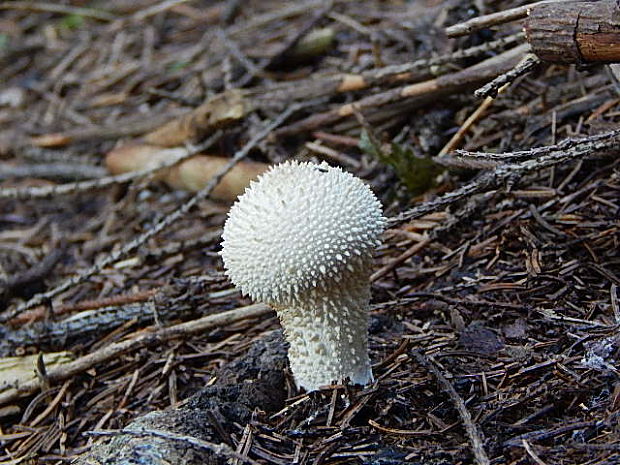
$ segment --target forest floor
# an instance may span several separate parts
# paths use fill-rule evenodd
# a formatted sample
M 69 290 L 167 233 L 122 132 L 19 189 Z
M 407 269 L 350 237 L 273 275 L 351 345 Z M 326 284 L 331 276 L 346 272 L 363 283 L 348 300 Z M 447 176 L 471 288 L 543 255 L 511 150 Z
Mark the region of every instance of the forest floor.
M 318 1 L 73 1 L 57 2 L 0 2 L 0 297 L 0 463 L 134 463 L 175 463 L 164 457 L 147 459 L 145 445 L 172 442 L 186 454 L 176 463 L 340 464 L 465 464 L 610 465 L 620 463 L 620 172 L 619 145 L 620 90 L 607 66 L 578 67 L 540 64 L 508 80 L 495 98 L 475 96 L 473 91 L 522 62 L 527 51 L 521 19 L 448 39 L 445 28 L 480 15 L 523 5 L 516 0 Z M 163 182 L 159 167 L 143 163 L 127 176 L 110 170 L 108 152 L 130 143 L 148 143 L 147 154 L 171 165 L 198 152 L 222 157 L 250 168 L 291 159 L 326 161 L 365 179 L 382 202 L 390 224 L 376 256 L 370 324 L 370 351 L 376 381 L 367 387 L 332 386 L 311 394 L 297 391 L 288 370 L 278 320 L 270 308 L 242 297 L 225 277 L 219 255 L 221 229 L 235 191 L 231 186 L 215 194 L 206 180 Z M 142 432 L 122 428 L 148 420 Z M 134 439 L 105 449 L 125 434 Z

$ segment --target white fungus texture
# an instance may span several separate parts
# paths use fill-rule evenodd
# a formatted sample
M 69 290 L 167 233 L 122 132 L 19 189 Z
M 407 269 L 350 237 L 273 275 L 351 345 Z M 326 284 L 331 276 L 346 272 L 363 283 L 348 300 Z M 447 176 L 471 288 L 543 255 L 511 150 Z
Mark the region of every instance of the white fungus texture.
M 369 188 L 361 180 L 338 168 L 310 163 L 286 162 L 272 168 L 252 183 L 232 207 L 224 227 L 222 255 L 226 271 L 232 282 L 252 299 L 270 304 L 276 309 L 289 344 L 289 359 L 297 385 L 313 391 L 322 385 L 348 380 L 356 384 L 366 384 L 372 380 L 367 347 L 367 333 L 372 253 L 386 224 L 380 203 Z

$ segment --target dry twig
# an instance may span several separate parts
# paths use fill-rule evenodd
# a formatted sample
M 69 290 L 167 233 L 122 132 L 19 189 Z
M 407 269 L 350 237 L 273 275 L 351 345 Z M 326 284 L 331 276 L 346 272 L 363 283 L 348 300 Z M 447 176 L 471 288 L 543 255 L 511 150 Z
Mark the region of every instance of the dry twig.
M 522 157 L 526 160 L 498 165 L 493 171 L 481 174 L 477 178 L 454 191 L 449 192 L 438 198 L 401 213 L 389 219 L 389 224 L 394 225 L 416 218 L 448 206 L 478 193 L 495 188 L 510 179 L 514 182 L 523 176 L 534 171 L 596 154 L 601 151 L 613 147 L 617 142 L 617 138 L 620 134 L 620 129 L 610 132 L 577 140 L 569 139 L 557 145 L 537 148 L 529 150 L 502 154 L 486 154 L 488 159 L 517 159 Z M 469 152 L 457 151 L 458 154 L 469 154 Z M 477 154 L 478 159 L 485 155 Z
M 474 423 L 470 413 L 467 409 L 463 400 L 445 376 L 439 370 L 431 359 L 429 359 L 416 350 L 411 350 L 410 352 L 420 364 L 430 371 L 441 386 L 443 390 L 447 393 L 454 404 L 463 422 L 471 443 L 472 450 L 478 465 L 489 465 L 490 461 L 484 449 L 482 435 Z
M 145 334 L 139 335 L 134 338 L 124 341 L 110 344 L 101 349 L 95 351 L 47 372 L 47 379 L 51 382 L 63 381 L 79 374 L 98 364 L 115 358 L 125 353 L 156 343 L 203 332 L 214 327 L 227 325 L 250 318 L 256 318 L 271 313 L 272 309 L 264 304 L 257 304 L 228 311 L 213 315 L 209 315 L 196 320 L 182 323 Z M 4 405 L 25 396 L 30 395 L 41 388 L 41 379 L 35 379 L 22 385 L 17 389 L 10 389 L 0 393 L 0 405 Z
M 566 0 L 545 0 L 497 12 L 477 17 L 462 23 L 451 26 L 446 29 L 446 34 L 450 37 L 457 37 L 469 34 L 478 30 L 489 27 L 506 23 L 512 21 L 524 18 L 526 17 L 530 9 L 538 5 L 542 5 L 547 3 L 562 2 Z
M 162 170 L 172 167 L 210 147 L 217 140 L 221 137 L 221 132 L 218 131 L 210 137 L 203 143 L 198 146 L 189 148 L 183 153 L 150 167 L 132 172 L 115 175 L 100 177 L 96 179 L 58 185 L 39 187 L 15 188 L 0 188 L 0 199 L 31 199 L 73 194 L 83 192 L 104 188 L 113 185 L 125 183 L 147 176 Z
M 111 21 L 115 19 L 114 15 L 100 9 L 77 7 L 70 6 L 59 4 L 43 2 L 9 1 L 0 2 L 0 10 L 14 9 L 17 10 L 24 10 L 38 12 L 47 12 L 78 15 L 95 19 L 102 21 Z
M 20 305 L 12 311 L 0 315 L 0 322 L 6 322 L 23 312 L 43 303 L 70 288 L 85 281 L 92 276 L 100 272 L 106 267 L 124 257 L 141 246 L 154 236 L 183 216 L 202 200 L 208 197 L 211 192 L 227 172 L 247 155 L 254 147 L 299 108 L 295 105 L 290 107 L 282 113 L 273 121 L 246 143 L 244 147 L 235 153 L 228 163 L 212 179 L 204 188 L 176 210 L 162 219 L 154 226 L 117 250 L 103 258 L 88 269 L 71 278 L 67 279 L 63 283 L 44 293 L 36 295 L 28 301 Z

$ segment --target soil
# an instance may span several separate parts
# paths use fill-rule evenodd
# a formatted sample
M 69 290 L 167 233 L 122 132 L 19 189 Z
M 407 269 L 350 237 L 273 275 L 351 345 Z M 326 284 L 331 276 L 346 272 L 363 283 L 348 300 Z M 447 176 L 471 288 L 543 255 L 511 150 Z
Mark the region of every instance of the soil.
M 182 406 L 149 413 L 128 424 L 125 428 L 135 431 L 161 431 L 212 442 L 228 441 L 235 424 L 249 424 L 254 414 L 277 411 L 284 406 L 286 398 L 285 392 L 286 347 L 281 332 L 276 332 L 255 343 L 246 354 L 219 370 L 214 384 L 201 390 L 185 401 Z M 188 447 L 184 441 L 174 442 L 164 438 L 151 438 L 120 433 L 109 441 L 99 442 L 83 459 L 78 459 L 77 464 L 109 463 L 140 464 L 146 463 L 159 464 L 173 463 L 178 464 L 223 464 L 228 461 L 209 450 Z

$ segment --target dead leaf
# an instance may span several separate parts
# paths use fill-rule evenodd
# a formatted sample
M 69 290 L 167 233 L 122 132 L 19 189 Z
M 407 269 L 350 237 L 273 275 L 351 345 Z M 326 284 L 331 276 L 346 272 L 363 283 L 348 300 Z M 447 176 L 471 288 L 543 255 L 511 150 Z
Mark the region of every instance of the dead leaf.
M 31 355 L 19 357 L 10 357 L 0 358 L 0 392 L 11 388 L 18 389 L 22 385 L 36 378 L 36 367 L 39 354 Z M 47 370 L 69 362 L 73 359 L 73 355 L 69 352 L 59 352 L 55 353 L 42 354 L 43 362 Z

